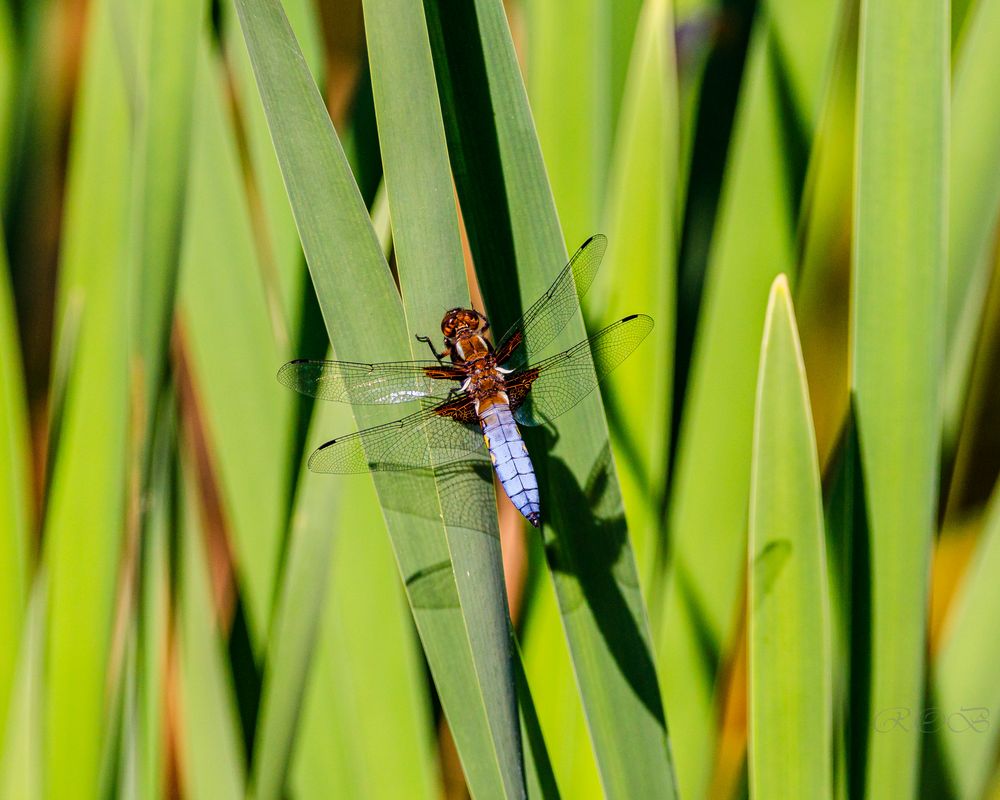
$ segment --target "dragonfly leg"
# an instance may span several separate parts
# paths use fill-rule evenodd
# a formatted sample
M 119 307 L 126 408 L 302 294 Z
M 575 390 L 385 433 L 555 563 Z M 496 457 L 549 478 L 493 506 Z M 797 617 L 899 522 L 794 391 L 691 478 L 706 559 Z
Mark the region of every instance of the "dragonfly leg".
M 415 335 L 415 339 L 420 342 L 427 344 L 436 360 L 440 361 L 446 356 L 447 352 L 438 353 L 435 349 L 431 338 L 427 336 Z

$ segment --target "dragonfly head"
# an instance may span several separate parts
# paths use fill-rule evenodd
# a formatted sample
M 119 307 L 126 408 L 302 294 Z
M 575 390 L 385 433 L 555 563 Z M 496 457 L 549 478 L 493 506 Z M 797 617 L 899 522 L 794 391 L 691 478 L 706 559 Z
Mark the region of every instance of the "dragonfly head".
M 450 342 L 466 333 L 481 333 L 486 327 L 486 318 L 474 309 L 455 308 L 447 311 L 442 320 L 441 329 L 446 339 Z

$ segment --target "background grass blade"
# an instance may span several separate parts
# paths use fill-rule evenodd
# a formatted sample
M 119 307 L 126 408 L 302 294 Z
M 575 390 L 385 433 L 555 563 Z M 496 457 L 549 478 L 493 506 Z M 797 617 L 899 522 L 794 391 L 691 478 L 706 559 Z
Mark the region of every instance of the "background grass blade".
M 32 586 L 24 621 L 24 630 L 18 652 L 13 694 L 4 726 L 3 749 L 0 753 L 0 797 L 33 800 L 45 797 L 44 762 L 45 747 L 42 731 L 45 696 L 45 600 L 46 584 L 44 574 L 39 571 Z
M 250 787 L 255 797 L 276 796 L 288 781 L 298 794 L 307 796 L 432 797 L 436 776 L 431 760 L 431 725 L 423 698 L 428 687 L 417 669 L 417 646 L 396 571 L 373 485 L 364 475 L 337 482 L 309 471 L 303 461 L 291 522 L 289 547 L 269 638 Z M 350 409 L 345 405 L 317 403 L 308 440 L 317 442 L 329 430 L 347 431 L 355 425 Z M 394 770 L 379 769 L 384 752 L 396 753 Z M 388 247 L 388 210 L 375 224 L 384 227 L 383 247 Z
M 164 783 L 165 713 L 164 695 L 167 673 L 170 601 L 169 546 L 171 533 L 175 528 L 175 473 L 176 423 L 174 405 L 175 399 L 172 392 L 162 401 L 156 425 L 157 438 L 153 446 L 148 517 L 148 523 L 145 531 L 141 564 L 141 609 L 138 624 L 140 672 L 137 678 L 138 756 L 137 797 L 156 797 Z
M 924 632 L 929 548 L 934 521 L 940 412 L 938 399 L 942 341 L 945 252 L 945 189 L 948 179 L 946 151 L 949 46 L 946 3 L 928 2 L 917 5 L 861 2 L 853 304 L 853 386 L 871 526 L 872 673 L 870 714 L 875 718 L 883 709 L 906 708 L 918 719 L 922 703 Z M 871 736 L 867 757 L 866 795 L 907 797 L 914 795 L 919 742 L 917 729 Z
M 795 295 L 799 332 L 810 389 L 810 398 L 821 468 L 825 468 L 838 444 L 850 402 L 848 354 L 854 152 L 858 19 L 858 2 L 853 0 L 842 4 L 839 16 L 835 51 L 813 142 L 800 214 L 801 255 Z
M 255 741 L 249 795 L 256 798 L 280 797 L 295 747 L 303 698 L 313 666 L 314 648 L 318 629 L 326 605 L 329 566 L 336 528 L 330 525 L 331 518 L 335 518 L 337 506 L 346 502 L 346 495 L 333 489 L 304 467 L 289 533 L 288 554 L 274 608 L 274 618 L 268 638 L 268 649 L 261 694 L 260 714 Z M 314 429 L 326 418 L 317 412 Z M 364 499 L 358 499 L 358 508 L 365 509 Z M 325 717 L 329 720 L 335 715 L 331 713 Z
M 780 275 L 772 285 L 765 322 L 757 390 L 750 496 L 748 564 L 749 580 L 749 665 L 750 699 L 749 739 L 750 795 L 755 798 L 832 797 L 830 609 L 827 582 L 820 476 L 805 373 L 787 279 Z
M 291 464 L 287 449 L 291 433 L 293 398 L 275 389 L 274 371 L 289 353 L 278 344 L 261 261 L 256 250 L 231 121 L 224 113 L 219 66 L 204 38 L 199 48 L 191 169 L 180 282 L 180 316 L 184 344 L 219 483 L 223 515 L 229 527 L 251 640 L 258 653 L 263 646 L 270 620 L 286 518 L 288 486 L 284 478 Z
M 4 724 L 4 734 L 0 752 L 0 797 L 34 800 L 44 797 L 44 776 L 43 715 L 45 666 L 44 659 L 46 608 L 46 583 L 43 572 L 39 572 L 34 581 L 24 617 L 23 633 L 18 652 L 13 695 Z
M 556 4 L 542 0 L 529 0 L 525 4 L 527 85 L 537 132 L 567 244 L 572 251 L 596 231 L 600 219 L 613 130 L 612 103 L 612 26 L 617 17 L 631 18 L 633 12 L 607 0 L 577 0 Z
M 833 39 L 835 3 L 798 4 L 781 2 L 758 8 L 742 79 L 724 183 L 707 260 L 705 283 L 688 373 L 679 361 L 677 381 L 686 380 L 684 406 L 681 411 L 667 527 L 672 537 L 669 576 L 658 644 L 665 702 L 685 736 L 674 741 L 681 795 L 700 796 L 707 790 L 711 774 L 716 722 L 713 689 L 721 653 L 728 652 L 734 642 L 745 558 L 745 538 L 756 365 L 768 290 L 777 273 L 796 274 L 795 238 L 808 143 L 812 133 L 826 59 Z
M 992 252 L 1000 209 L 1000 183 L 993 178 L 1000 167 L 1000 111 L 987 98 L 991 97 L 989 77 L 1000 71 L 1000 50 L 995 45 L 1000 33 L 1000 1 L 981 0 L 975 4 L 964 35 L 958 40 L 954 67 L 949 148 L 950 158 L 948 266 L 946 308 L 947 357 L 944 378 L 944 445 L 953 447 L 964 406 L 974 349 L 982 318 L 984 299 L 993 264 Z
M 943 757 L 943 775 L 950 783 L 957 798 L 977 798 L 983 796 L 994 768 L 998 740 L 996 728 L 990 722 L 991 712 L 1000 702 L 997 690 L 995 666 L 1000 660 L 1000 652 L 996 646 L 994 610 L 1000 608 L 1000 592 L 995 577 L 1000 571 L 1000 489 L 995 489 L 984 519 L 976 550 L 953 604 L 943 642 L 935 662 L 932 696 L 933 705 L 940 710 L 944 722 L 935 732 Z
M 308 276 L 290 207 L 260 97 L 257 91 L 249 59 L 233 6 L 226 3 L 226 40 L 225 57 L 230 70 L 232 87 L 247 151 L 247 190 L 251 200 L 250 209 L 254 219 L 255 242 L 265 277 L 265 287 L 272 313 L 281 308 L 284 314 L 275 316 L 275 336 L 280 343 L 286 339 L 293 344 L 309 336 L 310 330 L 302 327 L 303 299 L 309 293 Z M 291 0 L 283 4 L 311 72 L 318 79 L 322 74 L 323 66 L 318 9 L 306 0 Z M 320 344 L 316 357 L 325 352 L 325 344 Z
M 546 459 L 547 443 L 537 430 L 527 438 L 542 482 L 546 542 L 563 620 L 605 790 L 611 796 L 670 796 L 673 790 L 665 727 L 651 656 L 647 622 L 610 451 L 600 397 L 595 393 L 559 421 L 559 440 Z M 565 249 L 502 5 L 488 0 L 458 11 L 433 5 L 429 18 L 459 194 L 487 310 L 496 329 L 503 330 L 527 304 L 544 291 L 565 259 Z M 580 320 L 572 321 L 553 348 L 585 334 Z M 616 735 L 609 737 L 605 723 L 613 715 L 617 721 Z M 519 294 L 511 293 L 515 266 Z
M 60 309 L 79 303 L 82 308 L 78 341 L 70 370 L 58 448 L 53 469 L 45 523 L 45 559 L 50 580 L 45 721 L 46 797 L 97 797 L 100 756 L 107 732 L 105 713 L 113 602 L 124 522 L 126 435 L 129 417 L 127 373 L 128 322 L 126 277 L 130 126 L 126 96 L 107 3 L 98 1 L 90 9 L 87 47 L 74 136 L 69 194 L 66 209 Z M 101 484 L 92 486 L 89 476 L 102 475 Z
M 165 365 L 179 259 L 185 181 L 187 174 L 192 98 L 198 43 L 207 12 L 204 0 L 149 0 L 140 12 L 142 19 L 135 42 L 140 84 L 136 111 L 133 175 L 132 229 L 135 279 L 132 285 L 140 382 L 144 389 L 144 414 L 151 419 L 156 409 L 152 395 Z
M 676 241 L 679 217 L 674 206 L 678 178 L 679 112 L 672 18 L 669 4 L 660 0 L 647 0 L 638 21 L 614 151 L 605 216 L 609 247 L 598 281 L 585 305 L 591 317 L 597 312 L 602 321 L 616 320 L 642 307 L 657 321 L 652 335 L 646 340 L 642 357 L 626 361 L 608 382 L 604 397 L 609 398 L 612 438 L 618 460 L 632 543 L 647 587 L 654 586 L 654 570 L 662 553 L 662 517 L 667 479 L 674 340 Z
M 303 480 L 296 535 L 330 535 L 329 527 L 340 531 L 332 545 L 332 560 L 320 564 L 329 573 L 322 578 L 330 585 L 321 615 L 314 661 L 305 697 L 291 780 L 296 795 L 304 797 L 431 798 L 440 795 L 438 768 L 434 758 L 432 722 L 426 696 L 427 685 L 415 635 L 372 482 L 365 476 L 352 476 L 335 489 L 328 476 L 309 474 Z M 315 427 L 322 430 L 349 430 L 353 424 L 350 408 L 326 403 L 316 418 Z M 385 753 L 393 753 L 393 769 L 385 769 Z
M 219 608 L 213 595 L 205 552 L 206 544 L 200 520 L 193 480 L 189 476 L 183 483 L 181 492 L 180 563 L 182 567 L 179 606 L 176 622 L 177 661 L 182 729 L 181 775 L 186 794 L 196 800 L 234 800 L 244 797 L 245 773 L 236 702 L 218 621 Z M 182 475 L 193 476 L 193 467 L 189 459 L 182 457 Z
M 28 602 L 30 538 L 34 525 L 32 509 L 29 442 L 19 339 L 13 301 L 7 276 L 6 245 L 0 236 L 0 449 L 0 563 L 3 567 L 4 580 L 0 582 L 0 730 L 4 729 L 13 683 L 25 612 Z
M 340 358 L 371 361 L 405 358 L 410 355 L 401 304 L 367 214 L 327 114 L 301 57 L 279 5 L 271 0 L 240 0 L 237 8 L 300 235 L 331 342 Z M 506 710 L 485 707 L 481 686 L 477 683 L 463 611 L 448 597 L 442 597 L 431 607 L 415 606 L 412 581 L 450 568 L 443 526 L 395 511 L 409 491 L 396 475 L 379 474 L 376 483 L 401 572 L 407 582 L 418 628 L 473 793 L 518 795 L 524 792 L 522 770 L 509 771 L 511 752 L 496 752 L 491 736 L 488 718 Z M 355 411 L 359 425 L 369 425 L 398 415 L 394 409 L 360 407 Z M 444 591 L 454 597 L 454 579 L 445 572 Z M 496 660 L 498 670 L 510 670 L 502 655 Z M 379 320 L 379 336 L 372 336 L 372 319 Z M 348 302 L 352 297 L 366 297 L 365 305 Z M 341 257 L 347 251 L 355 257 L 345 262 Z

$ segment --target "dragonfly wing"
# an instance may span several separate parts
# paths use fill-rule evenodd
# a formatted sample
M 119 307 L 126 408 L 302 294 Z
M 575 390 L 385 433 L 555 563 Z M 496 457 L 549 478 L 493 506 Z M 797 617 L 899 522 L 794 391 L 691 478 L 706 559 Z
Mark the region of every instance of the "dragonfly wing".
M 280 383 L 303 394 L 322 399 L 362 405 L 393 404 L 426 398 L 445 399 L 455 386 L 448 381 L 465 379 L 465 373 L 456 367 L 431 361 L 407 361 L 370 364 L 338 361 L 294 360 L 282 366 L 277 376 Z
M 396 471 L 417 468 L 432 468 L 466 458 L 484 445 L 482 435 L 478 428 L 471 425 L 476 419 L 472 398 L 463 395 L 455 400 L 423 409 L 396 421 L 363 430 L 328 442 L 313 452 L 308 463 L 311 471 L 325 473 L 353 473 L 369 471 Z
M 540 353 L 560 333 L 579 308 L 579 298 L 586 293 L 594 279 L 607 247 L 607 240 L 605 236 L 598 234 L 589 239 L 580 247 L 557 277 L 550 288 L 532 305 L 501 339 L 496 351 L 498 364 L 508 368 L 524 366 L 531 355 Z
M 541 425 L 571 409 L 587 395 L 639 345 L 652 329 L 654 321 L 646 315 L 632 315 L 612 324 L 566 351 L 513 375 L 505 383 L 516 420 L 525 425 Z

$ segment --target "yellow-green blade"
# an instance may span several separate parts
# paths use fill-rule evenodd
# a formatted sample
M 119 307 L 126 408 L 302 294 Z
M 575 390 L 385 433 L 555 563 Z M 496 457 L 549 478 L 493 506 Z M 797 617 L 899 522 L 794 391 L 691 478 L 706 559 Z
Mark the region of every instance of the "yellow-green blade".
M 957 58 L 954 66 L 949 148 L 950 162 L 948 205 L 949 226 L 945 331 L 947 339 L 944 379 L 944 446 L 954 446 L 965 403 L 972 360 L 983 314 L 983 303 L 993 264 L 992 254 L 1000 209 L 1000 183 L 995 176 L 1000 164 L 1000 109 L 995 102 L 995 77 L 1000 71 L 1000 1 L 982 0 L 974 4 L 963 35 L 956 45 Z
M 237 800 L 244 797 L 246 775 L 232 676 L 226 656 L 225 636 L 218 624 L 218 611 L 214 601 L 206 556 L 207 544 L 199 517 L 198 494 L 193 479 L 194 467 L 189 458 L 181 458 L 182 481 L 180 507 L 178 578 L 179 602 L 175 619 L 176 672 L 179 692 L 179 735 L 181 774 L 184 796 L 197 800 Z
M 571 250 L 595 232 L 601 215 L 612 133 L 611 23 L 614 17 L 622 14 L 616 3 L 605 0 L 566 0 L 556 3 L 545 0 L 529 0 L 524 4 L 525 58 L 528 72 L 526 82 L 538 136 L 566 241 Z
M 63 230 L 59 310 L 66 315 L 78 314 L 79 332 L 69 371 L 46 511 L 44 558 L 49 579 L 48 604 L 44 771 L 47 797 L 97 798 L 101 755 L 109 731 L 105 717 L 113 607 L 125 514 L 126 433 L 129 422 L 127 276 L 130 124 L 125 87 L 107 1 L 91 5 L 81 86 L 73 126 L 67 202 Z
M 814 424 L 821 467 L 827 464 L 837 443 L 849 407 L 848 352 L 852 201 L 853 191 L 855 97 L 857 64 L 858 0 L 851 0 L 842 5 L 839 16 L 835 50 L 813 141 L 800 216 L 801 251 L 795 297 L 801 343 L 809 381 Z
M 947 126 L 949 71 L 948 3 L 933 0 L 917 3 L 862 0 L 860 26 L 853 300 L 852 379 L 870 525 L 871 595 L 871 663 L 870 712 L 873 720 L 882 709 L 906 708 L 918 719 L 923 702 L 924 659 L 928 562 L 937 494 L 940 386 L 946 246 Z M 914 727 L 868 737 L 866 794 L 876 798 L 914 796 L 921 731 Z
M 0 582 L 0 731 L 4 724 L 11 695 L 18 650 L 28 598 L 30 535 L 34 525 L 31 501 L 31 454 L 27 424 L 27 410 L 20 344 L 6 256 L 6 244 L 0 235 L 0 572 L 4 577 Z
M 675 264 L 677 216 L 673 201 L 677 194 L 679 115 L 671 6 L 664 0 L 646 0 L 638 22 L 614 150 L 605 215 L 609 246 L 604 265 L 585 305 L 591 317 L 596 315 L 604 322 L 641 310 L 652 315 L 657 325 L 644 344 L 642 356 L 627 360 L 606 384 L 605 397 L 610 398 L 612 442 L 615 446 L 632 541 L 646 587 L 654 586 L 654 572 L 663 544 L 661 517 L 666 486 L 673 369 L 675 297 Z
M 328 475 L 305 474 L 297 509 L 290 558 L 296 558 L 296 541 L 321 536 L 329 540 L 336 529 L 336 539 L 326 545 L 333 557 L 307 567 L 303 558 L 290 562 L 287 583 L 305 579 L 304 570 L 324 572 L 311 580 L 328 584 L 326 599 L 316 613 L 318 630 L 294 753 L 290 782 L 297 796 L 304 797 L 430 798 L 441 794 L 434 751 L 435 741 L 419 649 L 373 485 L 366 476 L 352 476 L 333 487 Z M 349 430 L 354 424 L 348 407 L 327 403 L 316 416 L 314 428 L 321 430 Z M 393 753 L 393 769 L 384 769 L 385 753 Z M 295 610 L 300 615 L 307 606 L 300 603 Z
M 832 798 L 831 681 L 830 621 L 820 475 L 805 372 L 787 280 L 782 274 L 772 285 L 764 327 L 757 387 L 750 493 L 748 562 L 749 584 L 749 764 L 751 797 L 764 800 L 792 797 Z
M 179 320 L 192 380 L 220 489 L 223 512 L 231 532 L 237 573 L 254 648 L 261 651 L 269 624 L 287 510 L 288 442 L 293 398 L 275 388 L 275 368 L 289 355 L 286 347 L 279 347 L 263 278 L 263 266 L 255 246 L 248 199 L 245 194 L 234 131 L 224 105 L 219 62 L 210 53 L 205 32 L 199 46 L 191 156 L 179 293 Z
M 674 741 L 681 795 L 701 796 L 709 789 L 718 717 L 713 696 L 720 653 L 733 641 L 743 582 L 755 380 L 768 291 L 777 273 L 795 274 L 798 212 L 807 155 L 835 26 L 837 2 L 802 3 L 781 1 L 758 7 L 744 69 L 720 201 L 715 220 L 676 447 L 667 526 L 672 536 L 668 579 L 658 643 L 665 701 L 675 725 L 685 732 Z
M 163 694 L 166 686 L 166 671 L 170 590 L 168 551 L 168 541 L 175 519 L 168 505 L 172 498 L 173 483 L 170 475 L 156 472 L 173 466 L 172 454 L 161 452 L 156 456 L 159 466 L 154 466 L 153 493 L 141 564 L 142 573 L 139 640 L 141 672 L 138 677 L 139 753 L 137 784 L 139 797 L 154 797 L 163 783 L 165 738 L 163 734 L 164 712 Z M 176 430 L 171 423 L 169 430 L 173 434 Z
M 294 342 L 301 336 L 300 321 L 303 294 L 308 277 L 282 177 L 271 140 L 263 107 L 255 85 L 252 69 L 233 6 L 225 3 L 225 57 L 231 71 L 232 86 L 246 144 L 249 166 L 248 187 L 259 200 L 260 218 L 255 218 L 256 243 L 264 272 L 265 287 L 272 310 L 281 309 L 283 313 L 275 320 L 277 339 Z M 289 0 L 282 4 L 312 73 L 318 80 L 322 73 L 323 52 L 321 47 L 319 9 L 308 0 Z
M 136 357 L 132 366 L 143 389 L 143 426 L 151 421 L 155 408 L 154 393 L 163 369 L 171 322 L 179 257 L 185 183 L 187 172 L 193 86 L 198 42 L 208 9 L 204 0 L 151 0 L 138 11 L 142 17 L 131 45 L 136 59 L 136 74 L 129 76 L 138 86 L 133 122 L 135 133 L 132 167 L 132 198 L 133 308 Z
M 1000 655 L 1000 640 L 996 635 L 996 613 L 1000 606 L 1000 512 L 1000 487 L 997 487 L 985 513 L 977 546 L 952 603 L 941 647 L 935 661 L 931 695 L 933 706 L 938 709 L 934 734 L 941 753 L 942 773 L 950 783 L 950 789 L 956 798 L 969 799 L 983 797 L 995 765 L 999 731 L 995 723 L 994 712 L 1000 705 L 1000 692 L 996 678 Z
M 16 37 L 10 5 L 4 2 L 0 7 L 0 208 L 7 209 L 7 186 L 10 175 L 10 157 L 15 130 L 12 124 L 15 114 L 15 96 L 18 80 L 21 76 L 21 44 Z
M 17 659 L 13 685 L 13 695 L 2 728 L 0 743 L 0 797 L 22 800 L 39 800 L 44 797 L 44 764 L 43 715 L 45 670 L 46 582 L 43 571 L 35 576 L 26 608 L 21 640 L 17 645 Z

